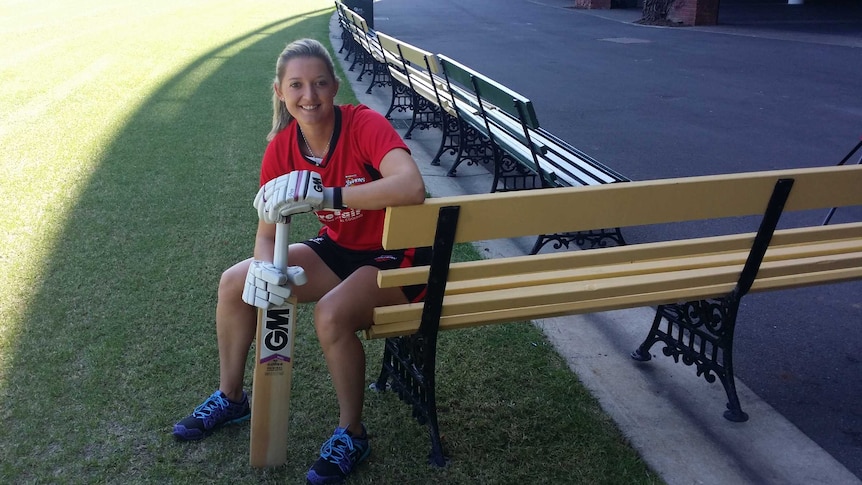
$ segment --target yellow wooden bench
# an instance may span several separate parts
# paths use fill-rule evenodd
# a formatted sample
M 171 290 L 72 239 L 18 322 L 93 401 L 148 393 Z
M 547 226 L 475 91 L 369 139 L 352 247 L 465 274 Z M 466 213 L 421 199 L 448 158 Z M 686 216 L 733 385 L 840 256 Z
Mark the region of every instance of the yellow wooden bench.
M 442 73 L 436 56 L 430 52 L 381 32 L 377 32 L 377 37 L 389 68 L 390 76 L 393 80 L 391 102 L 385 116 L 389 117 L 393 111 L 411 111 L 411 123 L 404 135 L 404 139 L 410 139 L 414 129 L 426 130 L 432 128 L 440 128 L 442 132 L 441 142 L 431 162 L 435 166 L 440 164 L 440 157 L 447 152 L 454 154 L 459 149 L 458 137 L 460 133 L 458 122 L 458 118 L 447 83 Z
M 376 38 L 376 34 L 368 25 L 366 20 L 359 14 L 349 9 L 340 2 L 336 2 L 339 15 L 345 20 L 342 26 L 347 28 L 354 41 L 354 59 L 348 70 L 353 71 L 356 65 L 360 63 L 360 71 L 357 81 L 362 81 L 365 74 L 372 74 L 372 79 L 365 93 L 370 94 L 374 86 L 383 87 L 389 85 L 391 81 L 388 76 L 388 71 L 383 53 Z
M 649 361 L 649 348 L 658 341 L 665 345 L 664 353 L 693 366 L 710 382 L 719 377 L 729 398 L 725 418 L 736 421 L 747 420 L 736 395 L 732 364 L 732 341 L 739 301 L 748 291 L 766 291 L 862 279 L 862 222 L 827 226 L 775 228 L 784 212 L 862 205 L 862 165 L 733 174 L 428 199 L 423 205 L 388 208 L 383 246 L 388 249 L 424 246 L 434 247 L 431 266 L 380 271 L 378 282 L 384 288 L 428 282 L 426 302 L 375 308 L 373 326 L 365 332 L 367 338 L 386 338 L 383 369 L 374 389 L 391 388 L 410 404 L 419 422 L 430 426 L 433 462 L 442 465 L 445 459 L 439 436 L 434 398 L 436 337 L 439 330 L 651 305 L 659 306 L 651 331 L 632 357 Z M 544 233 L 577 231 L 597 227 L 623 227 L 758 215 L 763 216 L 757 232 L 646 243 L 592 250 L 451 263 L 451 249 L 457 243 L 531 236 Z

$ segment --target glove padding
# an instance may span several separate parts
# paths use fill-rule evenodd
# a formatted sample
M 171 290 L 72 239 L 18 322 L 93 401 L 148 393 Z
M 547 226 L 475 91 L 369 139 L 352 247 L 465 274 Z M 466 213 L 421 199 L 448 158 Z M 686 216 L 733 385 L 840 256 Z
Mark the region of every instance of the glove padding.
M 306 170 L 300 170 L 287 173 L 271 180 L 260 188 L 254 200 L 254 207 L 258 210 L 259 219 L 270 224 L 282 222 L 286 222 L 291 215 L 301 213 L 330 208 L 332 203 L 332 197 L 324 197 L 325 190 L 319 173 Z M 329 207 L 326 207 L 325 199 L 329 202 Z
M 243 301 L 250 305 L 266 310 L 273 307 L 282 305 L 291 294 L 290 284 L 300 286 L 306 283 L 307 279 L 303 269 L 298 266 L 291 266 L 287 268 L 287 275 L 270 262 L 253 260 L 248 271 L 242 296 Z

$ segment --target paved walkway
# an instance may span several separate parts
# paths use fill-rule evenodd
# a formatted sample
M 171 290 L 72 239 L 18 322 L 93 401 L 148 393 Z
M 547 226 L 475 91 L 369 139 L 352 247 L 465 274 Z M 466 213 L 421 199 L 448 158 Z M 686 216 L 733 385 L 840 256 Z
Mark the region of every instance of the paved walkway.
M 755 418 L 745 423 L 732 423 L 721 417 L 726 397 L 720 384 L 710 384 L 695 375 L 693 369 L 662 357 L 645 364 L 634 362 L 628 355 L 641 341 L 654 315 L 654 309 L 639 308 L 612 312 L 544 320 L 537 322 L 550 340 L 649 465 L 669 484 L 862 484 L 860 480 L 741 382 L 737 382 L 739 396 L 746 412 Z M 429 191 L 436 197 L 469 193 L 486 193 L 490 184 L 490 176 L 484 168 L 460 166 L 458 178 L 446 177 L 447 162 L 437 168 L 424 163 L 432 158 L 439 142 L 439 130 L 416 131 L 408 142 L 421 168 Z M 366 95 L 367 80 L 356 84 L 354 72 L 347 75 L 360 101 L 381 112 L 388 108 L 390 91 L 376 87 L 371 95 Z M 480 246 L 487 257 L 528 253 L 532 238 Z M 632 10 L 590 12 L 631 22 Z M 331 34 L 333 45 L 340 45 L 337 19 L 333 17 Z M 392 123 L 403 134 L 409 121 L 396 120 Z

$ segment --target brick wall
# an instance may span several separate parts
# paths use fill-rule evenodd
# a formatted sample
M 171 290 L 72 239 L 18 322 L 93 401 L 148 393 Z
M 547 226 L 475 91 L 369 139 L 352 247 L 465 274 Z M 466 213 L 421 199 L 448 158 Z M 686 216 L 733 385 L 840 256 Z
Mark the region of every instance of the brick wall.
M 668 15 L 668 19 L 674 22 L 679 22 L 685 25 L 716 25 L 717 23 L 719 0 L 676 0 Z
M 716 25 L 717 23 L 719 0 L 676 0 L 668 15 L 668 20 L 689 26 L 694 25 Z M 611 9 L 611 0 L 575 0 L 575 7 L 586 9 Z

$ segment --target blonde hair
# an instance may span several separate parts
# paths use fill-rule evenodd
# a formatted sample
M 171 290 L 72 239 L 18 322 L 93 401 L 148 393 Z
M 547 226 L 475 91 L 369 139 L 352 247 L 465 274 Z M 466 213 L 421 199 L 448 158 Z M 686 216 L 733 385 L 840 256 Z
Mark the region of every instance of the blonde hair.
M 323 61 L 334 81 L 340 82 L 335 73 L 334 63 L 327 49 L 317 40 L 306 38 L 297 40 L 288 44 L 279 56 L 276 63 L 276 74 L 274 82 L 280 85 L 285 73 L 285 69 L 290 60 L 301 57 L 310 57 L 317 58 Z M 292 118 L 285 106 L 274 91 L 273 94 L 273 113 L 272 128 L 267 137 L 268 141 L 272 140 L 279 132 L 288 126 Z

